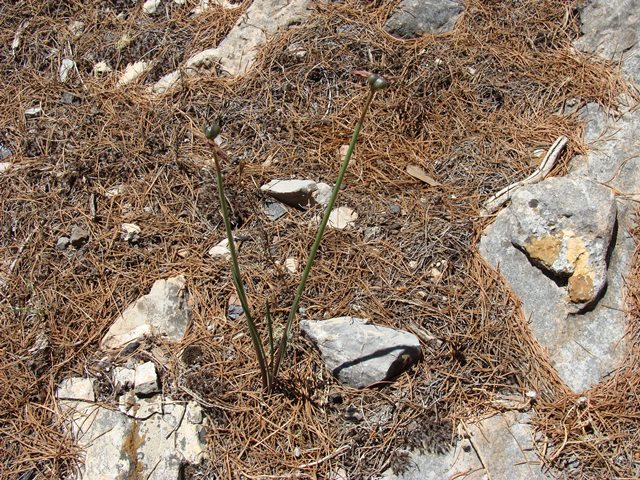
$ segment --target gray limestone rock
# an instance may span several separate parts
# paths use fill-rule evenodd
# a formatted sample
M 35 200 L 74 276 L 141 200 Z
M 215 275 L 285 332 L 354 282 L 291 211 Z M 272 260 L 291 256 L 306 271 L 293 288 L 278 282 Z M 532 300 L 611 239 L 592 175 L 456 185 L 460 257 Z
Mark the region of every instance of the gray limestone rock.
M 555 478 L 542 470 L 542 466 L 535 449 L 533 434 L 527 413 L 506 412 L 469 425 L 465 438 L 458 442 L 454 449 L 443 455 L 432 453 L 411 453 L 409 466 L 406 472 L 396 475 L 389 472 L 382 476 L 386 480 L 439 480 L 453 478 L 463 478 L 469 480 L 482 480 L 488 478 L 495 480 L 544 480 Z
M 453 0 L 403 0 L 387 21 L 385 25 L 385 30 L 393 35 L 403 38 L 416 38 L 424 34 L 431 33 L 439 33 L 446 32 L 451 30 L 458 16 L 464 10 L 461 2 Z
M 637 83 L 640 83 L 640 0 L 623 0 L 619 1 L 601 0 L 587 0 L 581 8 L 581 28 L 583 35 L 574 43 L 578 49 L 616 60 L 623 59 L 623 71 Z
M 621 274 L 626 261 L 619 257 L 617 247 L 610 258 L 608 275 L 609 285 L 604 296 L 594 310 L 585 313 L 570 315 L 567 307 L 565 287 L 559 286 L 539 269 L 533 266 L 525 254 L 514 246 L 510 239 L 513 231 L 512 218 L 507 209 L 499 214 L 494 223 L 488 227 L 480 241 L 480 254 L 501 273 L 521 301 L 524 312 L 535 337 L 547 351 L 551 362 L 567 385 L 576 392 L 584 391 L 597 383 L 617 365 L 624 352 L 623 338 L 625 326 L 624 316 L 621 311 L 610 309 L 609 305 L 619 305 L 622 291 L 619 287 L 623 281 Z M 625 232 L 618 228 L 617 245 L 624 241 Z
M 118 349 L 132 342 L 139 340 L 148 335 L 160 335 L 173 342 L 181 340 L 185 333 L 190 317 L 184 276 L 179 276 L 156 281 L 152 287 L 150 293 L 138 299 L 125 310 L 116 320 L 102 340 L 101 345 L 102 349 Z
M 205 427 L 202 409 L 194 402 L 185 403 L 158 396 L 146 399 L 136 399 L 132 392 L 122 397 L 120 410 L 107 408 L 93 403 L 92 379 L 73 378 L 63 381 L 58 390 L 58 397 L 62 412 L 71 420 L 70 428 L 79 445 L 84 451 L 84 461 L 76 478 L 80 480 L 126 480 L 132 478 L 143 478 L 157 480 L 177 480 L 181 478 L 182 465 L 186 463 L 199 463 L 206 455 L 204 439 Z
M 613 194 L 610 189 L 584 178 L 554 177 L 537 184 L 524 187 L 513 195 L 511 207 L 507 211 L 513 226 L 510 237 L 513 244 L 526 253 L 530 261 L 560 283 L 567 282 L 568 309 L 573 312 L 582 310 L 597 300 L 607 282 L 607 254 L 616 219 L 616 207 Z
M 439 480 L 457 478 L 463 478 L 467 480 L 484 480 L 485 473 L 481 462 L 468 439 L 463 439 L 445 454 L 413 451 L 409 453 L 407 468 L 401 473 L 395 474 L 390 469 L 382 474 L 382 480 Z
M 418 337 L 410 333 L 374 325 L 366 320 L 354 317 L 339 317 L 320 321 L 300 321 L 301 331 L 318 347 L 325 365 L 339 381 L 353 387 L 360 388 L 391 379 L 419 360 L 421 353 Z

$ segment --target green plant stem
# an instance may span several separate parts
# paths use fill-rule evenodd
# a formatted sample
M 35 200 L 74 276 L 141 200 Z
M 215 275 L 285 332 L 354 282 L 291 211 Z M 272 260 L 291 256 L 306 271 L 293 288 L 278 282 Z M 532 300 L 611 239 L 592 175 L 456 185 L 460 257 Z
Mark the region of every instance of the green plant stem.
M 313 244 L 310 251 L 309 257 L 307 262 L 297 289 L 287 321 L 286 327 L 278 348 L 271 376 L 272 379 L 277 378 L 282 361 L 286 352 L 287 345 L 293 322 L 298 310 L 300 300 L 304 290 L 307 279 L 310 273 L 330 215 L 337 198 L 344 177 L 356 144 L 358 137 L 371 103 L 376 92 L 373 88 L 370 90 L 360 117 L 356 125 L 346 154 L 340 169 L 336 182 L 325 210 Z
M 258 360 L 261 373 L 263 386 L 267 391 L 271 391 L 272 382 L 261 340 L 250 312 L 246 295 L 240 273 L 237 255 L 225 197 L 223 179 L 219 160 L 214 150 L 214 159 L 216 171 L 216 180 L 223 219 L 228 241 L 228 247 L 231 255 L 232 273 L 232 278 L 248 324 L 250 334 Z

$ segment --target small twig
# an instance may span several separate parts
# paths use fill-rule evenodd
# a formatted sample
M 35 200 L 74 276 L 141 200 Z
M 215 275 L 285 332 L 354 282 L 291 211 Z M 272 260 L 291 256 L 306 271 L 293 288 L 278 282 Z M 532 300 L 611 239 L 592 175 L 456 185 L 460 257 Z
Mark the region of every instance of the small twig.
M 297 469 L 304 469 L 313 467 L 318 465 L 349 450 L 352 447 L 349 445 L 344 445 L 339 447 L 336 451 L 322 458 L 312 462 L 298 466 Z

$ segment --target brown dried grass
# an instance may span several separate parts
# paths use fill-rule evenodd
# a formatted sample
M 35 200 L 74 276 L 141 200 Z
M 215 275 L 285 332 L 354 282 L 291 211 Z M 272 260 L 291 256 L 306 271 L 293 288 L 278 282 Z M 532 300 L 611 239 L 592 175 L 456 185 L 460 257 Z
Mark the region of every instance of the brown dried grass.
M 570 398 L 528 329 L 513 295 L 480 259 L 474 245 L 487 220 L 478 217 L 480 203 L 492 193 L 533 171 L 532 151 L 564 134 L 571 140 L 557 174 L 574 154 L 585 152 L 578 117 L 562 112 L 575 99 L 610 104 L 625 87 L 612 65 L 583 56 L 569 48 L 578 28 L 572 4 L 547 0 L 489 2 L 470 0 L 453 33 L 404 42 L 388 36 L 381 27 L 397 1 L 349 1 L 318 9 L 309 22 L 276 36 L 262 51 L 255 69 L 243 79 L 200 77 L 188 79 L 182 90 L 158 99 L 148 98 L 142 85 L 116 89 L 115 78 L 100 80 L 90 77 L 91 53 L 107 34 L 116 39 L 125 30 L 148 32 L 139 55 L 157 47 L 166 60 L 150 81 L 200 49 L 215 45 L 236 18 L 212 14 L 194 24 L 181 15 L 153 23 L 141 22 L 134 8 L 124 20 L 108 14 L 109 22 L 73 42 L 62 26 L 81 11 L 94 26 L 97 9 L 112 2 L 77 3 L 29 2 L 0 6 L 0 57 L 3 79 L 0 142 L 13 148 L 18 167 L 0 176 L 0 256 L 6 259 L 0 326 L 0 451 L 4 451 L 0 474 L 12 478 L 29 471 L 44 479 L 61 475 L 72 466 L 78 452 L 60 427 L 53 396 L 56 383 L 69 376 L 90 374 L 99 379 L 101 401 L 116 400 L 106 367 L 150 355 L 142 348 L 105 359 L 96 351 L 100 339 L 118 313 L 161 278 L 180 273 L 187 275 L 194 317 L 187 337 L 177 346 L 148 341 L 167 360 L 161 370 L 164 393 L 201 402 L 209 415 L 212 456 L 208 464 L 190 470 L 191 478 L 325 478 L 342 466 L 355 478 L 367 478 L 390 466 L 400 466 L 406 447 L 444 450 L 452 439 L 455 419 L 490 408 L 496 393 L 537 390 L 541 403 L 562 412 Z M 338 168 L 338 147 L 347 143 L 366 90 L 350 74 L 358 68 L 388 76 L 393 86 L 376 100 L 360 140 L 339 201 L 358 210 L 358 230 L 327 233 L 302 302 L 305 318 L 321 318 L 349 314 L 372 318 L 377 323 L 417 331 L 424 342 L 424 361 L 385 389 L 361 391 L 337 386 L 308 344 L 296 336 L 282 373 L 280 390 L 267 398 L 260 394 L 258 370 L 243 321 L 230 321 L 224 313 L 233 288 L 226 262 L 208 257 L 206 251 L 224 237 L 207 149 L 197 131 L 213 118 L 224 124 L 223 146 L 236 163 L 224 167 L 228 194 L 241 244 L 240 259 L 249 296 L 259 318 L 268 299 L 282 322 L 298 279 L 281 266 L 291 255 L 303 262 L 313 240 L 315 211 L 292 211 L 274 223 L 265 218 L 259 186 L 272 178 L 304 177 L 331 183 Z M 80 74 L 64 87 L 56 81 L 58 54 L 69 41 L 74 46 Z M 54 244 L 76 224 L 91 232 L 90 242 L 79 250 L 57 251 Z M 422 185 L 404 173 L 408 164 L 417 164 L 443 184 L 440 188 Z M 142 226 L 142 241 L 136 246 L 119 239 L 123 221 Z M 8 47 L 23 17 L 32 22 L 15 59 Z M 174 30 L 184 42 L 184 51 L 156 38 Z M 24 109 L 41 103 L 45 115 L 25 120 Z M 42 334 L 50 345 L 35 356 L 29 350 Z M 544 431 L 553 432 L 563 424 L 560 417 L 550 416 Z M 621 446 L 633 440 L 609 422 Z M 64 90 L 80 99 L 69 106 L 59 100 Z M 586 463 L 598 463 L 586 448 L 576 451 Z M 121 69 L 126 60 L 107 47 L 106 52 Z M 109 198 L 108 189 L 124 184 L 123 194 Z M 363 235 L 367 227 L 381 228 L 371 240 Z M 439 261 L 443 276 L 434 279 L 431 270 Z M 180 358 L 185 347 L 192 349 L 187 366 Z

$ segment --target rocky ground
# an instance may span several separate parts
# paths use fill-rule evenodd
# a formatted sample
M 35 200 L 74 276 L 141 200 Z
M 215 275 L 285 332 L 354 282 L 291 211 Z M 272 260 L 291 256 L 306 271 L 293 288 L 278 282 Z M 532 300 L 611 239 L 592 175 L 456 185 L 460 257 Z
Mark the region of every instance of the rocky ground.
M 639 0 L 607 2 L 408 0 L 367 1 L 264 0 L 95 0 L 87 2 L 21 1 L 0 5 L 3 112 L 0 116 L 0 360 L 1 478 L 167 479 L 228 478 L 426 479 L 639 478 L 638 423 L 638 280 L 636 206 L 640 184 L 637 91 L 640 80 Z M 305 293 L 288 354 L 275 391 L 263 392 L 242 309 L 229 274 L 229 246 L 221 221 L 211 158 L 201 128 L 215 122 L 223 127 L 217 142 L 232 160 L 223 167 L 233 228 L 247 291 L 261 328 L 268 303 L 280 332 L 367 90 L 357 71 L 383 74 L 392 86 L 374 99 Z

